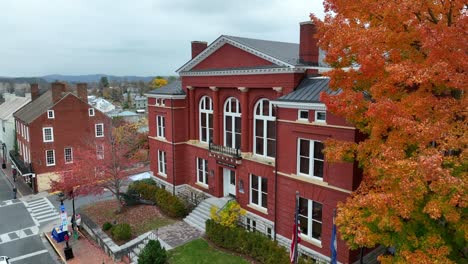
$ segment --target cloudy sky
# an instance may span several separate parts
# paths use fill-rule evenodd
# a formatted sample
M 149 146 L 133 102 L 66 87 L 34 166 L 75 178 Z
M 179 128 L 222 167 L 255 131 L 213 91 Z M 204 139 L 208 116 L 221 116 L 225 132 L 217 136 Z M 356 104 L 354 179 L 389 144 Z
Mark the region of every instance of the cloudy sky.
M 0 76 L 40 76 L 50 74 L 90 74 L 101 73 L 117 75 L 137 75 L 141 76 L 174 75 L 174 71 L 190 58 L 190 41 L 195 40 L 206 41 L 210 43 L 222 34 L 299 43 L 299 22 L 308 20 L 309 12 L 323 18 L 322 0 L 234 0 L 230 1 L 216 0 L 0 0 Z

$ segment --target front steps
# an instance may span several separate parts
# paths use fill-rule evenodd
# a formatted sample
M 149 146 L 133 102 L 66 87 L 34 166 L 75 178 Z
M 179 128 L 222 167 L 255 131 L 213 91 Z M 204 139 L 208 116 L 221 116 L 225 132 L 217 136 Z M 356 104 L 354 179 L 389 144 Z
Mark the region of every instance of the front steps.
M 213 197 L 203 200 L 185 219 L 184 217 L 184 222 L 204 232 L 205 232 L 205 224 L 206 220 L 210 219 L 210 210 L 212 206 L 216 206 L 219 209 L 223 207 L 227 202 L 235 198 L 229 197 L 217 198 Z

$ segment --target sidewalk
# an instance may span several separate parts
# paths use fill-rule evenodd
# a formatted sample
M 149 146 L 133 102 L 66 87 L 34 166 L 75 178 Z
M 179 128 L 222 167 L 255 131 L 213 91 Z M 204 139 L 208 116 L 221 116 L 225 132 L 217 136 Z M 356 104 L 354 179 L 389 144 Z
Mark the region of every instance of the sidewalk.
M 115 262 L 97 245 L 92 241 L 88 239 L 84 236 L 80 235 L 80 239 L 76 240 L 72 237 L 70 238 L 69 243 L 73 250 L 74 258 L 67 261 L 64 263 L 71 264 L 89 264 L 94 263 L 98 264 L 125 263 L 123 262 Z M 51 233 L 49 232 L 43 234 L 63 261 L 65 261 L 65 257 L 64 252 L 65 242 L 58 243 L 51 237 Z
M 16 179 L 16 183 L 13 179 L 11 166 L 11 162 L 6 164 L 6 169 L 1 169 L 3 173 L 12 186 L 15 185 L 18 191 L 17 196 L 18 198 L 23 196 L 27 196 L 33 194 L 32 190 L 27 183 L 23 181 L 22 176 L 17 176 Z

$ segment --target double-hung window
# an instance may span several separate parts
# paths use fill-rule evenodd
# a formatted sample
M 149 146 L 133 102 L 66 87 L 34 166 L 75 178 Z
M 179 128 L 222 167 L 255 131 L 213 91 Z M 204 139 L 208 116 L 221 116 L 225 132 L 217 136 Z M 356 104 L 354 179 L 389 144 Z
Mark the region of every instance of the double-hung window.
M 269 100 L 265 99 L 260 99 L 257 103 L 254 109 L 254 154 L 261 156 L 274 158 L 276 154 L 275 151 L 276 131 L 275 126 L 275 114 L 272 105 Z
M 49 110 L 48 109 L 47 114 L 48 119 L 54 119 L 55 118 L 54 111 L 55 110 Z
M 298 174 L 323 179 L 324 157 L 322 152 L 324 147 L 323 142 L 305 139 L 298 138 L 298 147 L 297 168 Z
M 239 149 L 241 145 L 241 111 L 239 101 L 235 98 L 232 97 L 227 99 L 224 108 L 224 145 L 231 148 Z
M 96 156 L 98 160 L 100 160 L 104 159 L 104 145 L 102 144 L 97 144 L 96 147 Z
M 54 127 L 44 127 L 43 130 L 43 142 L 52 142 L 54 141 L 53 128 Z
M 95 136 L 98 137 L 104 137 L 104 124 L 102 123 L 97 123 L 99 124 L 95 124 Z
M 300 197 L 299 200 L 299 214 L 300 226 L 301 234 L 309 238 L 315 239 L 321 241 L 322 223 L 322 204 L 312 200 L 310 200 Z
M 55 164 L 55 151 L 53 150 L 46 150 L 46 166 L 54 166 Z
M 165 117 L 163 116 L 157 116 L 157 137 L 165 138 Z
M 213 104 L 211 98 L 207 96 L 203 96 L 200 101 L 199 106 L 199 125 L 200 141 L 206 143 L 210 143 L 210 141 L 213 137 Z
M 158 151 L 158 171 L 160 175 L 166 176 L 167 166 L 166 156 L 166 152 L 159 150 Z
M 73 157 L 72 148 L 70 147 L 64 149 L 64 156 L 65 162 L 66 164 L 71 163 L 73 163 Z
M 204 185 L 208 185 L 208 160 L 203 159 L 201 158 L 197 158 L 197 182 L 202 184 Z
M 257 206 L 267 209 L 268 189 L 268 187 L 267 178 L 262 177 L 251 174 L 250 185 L 250 203 Z

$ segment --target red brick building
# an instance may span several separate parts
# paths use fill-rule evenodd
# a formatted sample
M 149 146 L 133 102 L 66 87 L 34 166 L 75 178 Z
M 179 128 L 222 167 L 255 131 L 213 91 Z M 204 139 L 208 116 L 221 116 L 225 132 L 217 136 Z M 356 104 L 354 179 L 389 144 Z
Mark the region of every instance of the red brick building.
M 99 142 L 104 140 L 105 134 L 110 131 L 110 118 L 87 104 L 87 84 L 77 84 L 76 90 L 68 89 L 64 83 L 52 83 L 51 89 L 40 95 L 38 85 L 31 85 L 32 101 L 14 113 L 16 127 L 17 151 L 10 151 L 10 159 L 13 165 L 17 168 L 22 180 L 27 181 L 35 192 L 49 189 L 50 180 L 57 177 L 56 172 L 66 169 L 67 164 L 73 163 L 74 155 L 77 149 L 95 143 L 97 153 L 96 157 L 102 158 L 103 148 Z
M 350 141 L 358 141 L 358 131 L 344 120 L 328 112 L 325 105 L 320 100 L 320 92 L 335 93 L 328 88 L 329 80 L 319 74 L 327 69 L 321 62 L 321 52 L 317 47 L 317 41 L 313 36 L 316 30 L 312 23 L 306 22 L 300 25 L 300 44 L 226 36 L 221 36 L 208 46 L 206 42 L 192 42 L 192 59 L 179 69 L 180 80 L 148 93 L 151 169 L 160 184 L 177 194 L 192 198 L 233 196 L 248 213 L 243 220 L 247 228 L 256 230 L 278 240 L 280 244 L 289 245 L 292 232 L 296 190 L 300 195 L 300 216 L 302 236 L 300 252 L 325 261 L 329 260 L 333 212 L 338 202 L 343 201 L 358 187 L 362 176 L 355 163 L 328 163 L 322 152 L 324 141 L 331 138 Z M 338 240 L 338 262 L 349 263 L 357 260 L 358 252 L 350 251 L 342 240 Z

